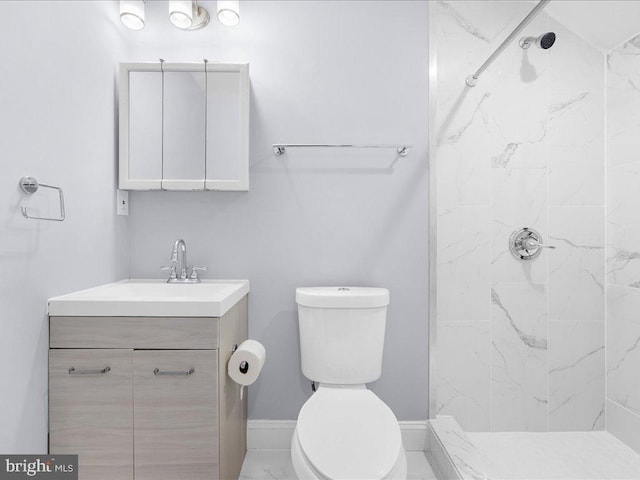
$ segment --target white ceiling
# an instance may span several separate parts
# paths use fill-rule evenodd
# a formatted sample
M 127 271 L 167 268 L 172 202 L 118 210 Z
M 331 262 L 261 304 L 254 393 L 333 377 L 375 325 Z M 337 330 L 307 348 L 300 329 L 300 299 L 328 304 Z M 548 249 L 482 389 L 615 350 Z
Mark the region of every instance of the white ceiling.
M 606 52 L 620 45 L 640 33 L 640 0 L 553 0 L 545 7 L 544 11 L 595 47 Z

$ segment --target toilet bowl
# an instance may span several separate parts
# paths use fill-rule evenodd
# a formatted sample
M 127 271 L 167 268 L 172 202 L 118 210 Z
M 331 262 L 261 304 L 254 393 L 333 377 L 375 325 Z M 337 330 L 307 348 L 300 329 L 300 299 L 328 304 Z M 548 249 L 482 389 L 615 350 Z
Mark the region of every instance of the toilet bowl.
M 301 408 L 292 441 L 291 456 L 295 472 L 299 480 L 406 480 L 407 463 L 397 419 L 389 407 L 371 391 L 366 388 L 366 384 L 380 378 L 389 291 L 381 288 L 343 287 L 296 288 L 296 300 L 298 307 L 302 369 L 304 375 L 311 380 L 319 383 L 319 387 Z
M 402 443 L 399 425 L 395 416 L 386 404 L 363 386 L 334 386 L 321 384 L 315 394 L 305 403 L 300 412 L 292 440 L 291 452 L 292 462 L 298 479 L 345 480 L 405 480 L 407 473 L 406 455 Z

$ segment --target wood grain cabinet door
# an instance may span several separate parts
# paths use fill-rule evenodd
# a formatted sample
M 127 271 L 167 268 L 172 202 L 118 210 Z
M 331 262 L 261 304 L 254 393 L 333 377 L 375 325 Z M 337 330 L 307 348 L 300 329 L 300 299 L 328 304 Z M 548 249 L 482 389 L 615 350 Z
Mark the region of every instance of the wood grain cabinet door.
M 79 454 L 79 480 L 133 480 L 133 384 L 132 375 L 133 351 L 120 349 L 105 350 L 101 349 L 57 349 L 49 351 L 49 408 L 50 454 Z
M 136 350 L 134 354 L 134 413 L 135 431 L 134 436 L 135 480 L 212 480 L 218 478 L 218 423 L 217 350 Z

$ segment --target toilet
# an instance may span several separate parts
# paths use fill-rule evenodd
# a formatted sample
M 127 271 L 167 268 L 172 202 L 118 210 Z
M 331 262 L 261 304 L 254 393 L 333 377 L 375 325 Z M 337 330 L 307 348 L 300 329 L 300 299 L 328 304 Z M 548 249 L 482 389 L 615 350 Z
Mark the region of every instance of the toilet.
M 292 440 L 291 455 L 293 466 L 298 479 L 347 480 L 406 480 L 407 472 L 406 456 L 397 419 L 389 407 L 365 386 L 379 378 L 381 373 L 387 306 L 389 302 L 389 291 L 381 288 L 345 287 L 309 287 L 296 289 L 296 302 L 298 306 L 302 371 L 305 377 L 318 384 L 316 391 L 301 408 Z

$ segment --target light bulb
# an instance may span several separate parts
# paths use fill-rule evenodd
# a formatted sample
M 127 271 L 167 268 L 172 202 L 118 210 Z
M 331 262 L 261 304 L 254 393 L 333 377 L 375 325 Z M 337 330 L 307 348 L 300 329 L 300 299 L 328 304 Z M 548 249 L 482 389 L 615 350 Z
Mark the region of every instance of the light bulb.
M 145 4 L 144 0 L 120 0 L 120 18 L 122 23 L 128 28 L 134 30 L 140 30 L 144 28 L 145 24 Z
M 239 0 L 218 0 L 217 5 L 217 14 L 219 22 L 227 26 L 233 26 L 238 25 L 240 20 L 239 11 Z
M 206 26 L 209 21 L 209 14 L 205 8 L 198 6 L 197 1 L 186 0 L 171 0 L 169 4 L 169 13 L 171 23 L 178 28 L 186 30 L 197 30 Z
M 193 23 L 193 4 L 191 0 L 171 0 L 169 3 L 169 17 L 172 24 L 177 27 L 183 29 L 187 29 L 191 27 Z

